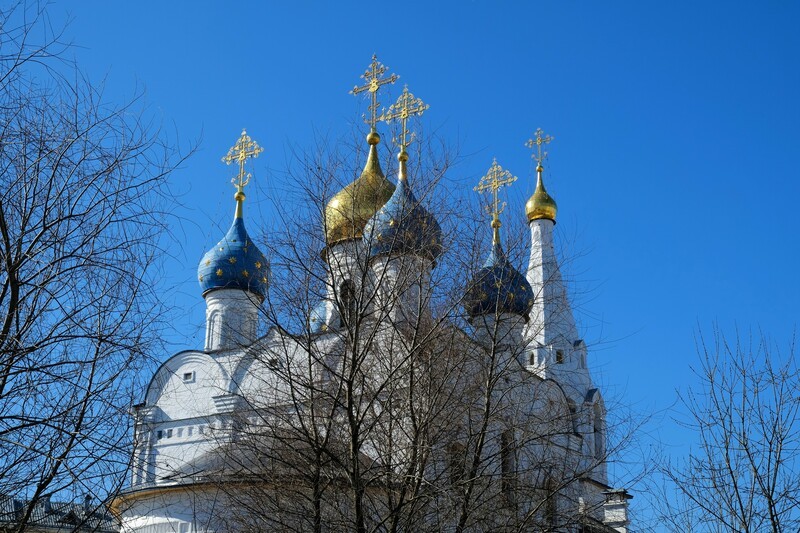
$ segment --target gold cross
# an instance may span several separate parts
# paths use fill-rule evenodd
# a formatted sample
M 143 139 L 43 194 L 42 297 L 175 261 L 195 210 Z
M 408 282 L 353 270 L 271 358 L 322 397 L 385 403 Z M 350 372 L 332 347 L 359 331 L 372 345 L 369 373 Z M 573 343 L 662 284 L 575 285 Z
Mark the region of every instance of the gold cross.
M 493 197 L 491 206 L 487 206 L 488 213 L 492 216 L 493 224 L 499 221 L 499 216 L 503 211 L 506 205 L 505 201 L 501 204 L 498 196 L 498 192 L 501 187 L 509 185 L 517 180 L 517 177 L 513 176 L 509 171 L 505 170 L 493 158 L 493 162 L 487 174 L 483 176 L 474 190 L 480 193 L 490 190 Z
M 539 128 L 534 132 L 535 138 L 529 139 L 525 144 L 525 146 L 533 150 L 535 147 L 536 151 L 531 157 L 537 161 L 537 167 L 541 166 L 543 161 L 547 156 L 547 152 L 543 150 L 543 144 L 549 144 L 554 138 L 548 135 L 544 136 L 543 129 Z
M 355 86 L 350 94 L 356 95 L 368 90 L 371 97 L 371 105 L 369 106 L 370 114 L 370 118 L 364 121 L 371 126 L 371 131 L 375 132 L 375 127 L 378 120 L 378 114 L 377 114 L 379 103 L 377 99 L 377 93 L 381 86 L 394 83 L 400 78 L 396 74 L 392 74 L 384 78 L 380 77 L 386 73 L 387 68 L 377 60 L 377 56 L 373 54 L 370 66 L 361 77 L 367 83 L 362 86 Z
M 237 141 L 235 145 L 230 148 L 226 156 L 221 161 L 229 165 L 236 161 L 239 165 L 239 174 L 231 180 L 238 192 L 242 192 L 244 187 L 248 184 L 251 177 L 251 173 L 246 173 L 244 168 L 246 160 L 250 158 L 255 158 L 264 150 L 260 146 L 247 135 L 244 128 L 240 137 Z
M 406 149 L 414 139 L 414 135 L 412 132 L 410 140 L 407 125 L 408 119 L 412 116 L 417 115 L 421 115 L 430 107 L 428 105 L 408 91 L 407 84 L 396 103 L 391 105 L 388 110 L 384 111 L 378 119 L 387 123 L 394 119 L 399 119 L 401 123 L 401 134 L 397 143 L 401 148 L 401 153 L 406 151 Z

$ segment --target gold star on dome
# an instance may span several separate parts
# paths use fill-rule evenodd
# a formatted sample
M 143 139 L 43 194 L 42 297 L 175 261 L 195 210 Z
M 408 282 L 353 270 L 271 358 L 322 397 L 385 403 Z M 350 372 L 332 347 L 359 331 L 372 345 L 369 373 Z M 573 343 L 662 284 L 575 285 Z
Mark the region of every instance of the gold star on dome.
M 219 267 L 216 271 L 216 275 L 219 277 L 221 277 L 223 274 L 223 270 L 220 268 Z

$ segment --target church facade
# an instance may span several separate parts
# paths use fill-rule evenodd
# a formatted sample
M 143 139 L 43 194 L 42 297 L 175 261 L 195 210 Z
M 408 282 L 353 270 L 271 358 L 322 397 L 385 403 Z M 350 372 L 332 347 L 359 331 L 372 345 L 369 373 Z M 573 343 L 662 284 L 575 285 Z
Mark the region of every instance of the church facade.
M 261 251 L 245 229 L 245 163 L 262 149 L 244 132 L 225 160 L 239 166 L 233 225 L 217 245 L 206 253 L 198 267 L 198 281 L 207 306 L 205 348 L 178 352 L 160 367 L 133 413 L 136 434 L 130 486 L 111 505 L 126 532 L 287 531 L 628 531 L 628 493 L 609 482 L 606 413 L 601 391 L 593 384 L 587 363 L 587 347 L 579 335 L 553 244 L 557 205 L 544 187 L 543 146 L 551 140 L 539 130 L 530 145 L 538 162 L 536 190 L 524 208 L 530 229 L 528 264 L 519 270 L 503 246 L 500 191 L 516 179 L 495 162 L 475 189 L 490 194 L 490 246 L 484 263 L 463 278 L 455 272 L 439 275 L 448 254 L 460 253 L 412 183 L 409 120 L 428 108 L 406 89 L 396 103 L 378 117 L 378 90 L 395 80 L 374 57 L 360 91 L 371 97 L 367 158 L 361 175 L 327 200 L 321 220 L 325 243 L 321 258 L 305 257 L 302 245 Z M 379 121 L 393 121 L 399 126 L 396 178 L 387 180 L 379 162 Z

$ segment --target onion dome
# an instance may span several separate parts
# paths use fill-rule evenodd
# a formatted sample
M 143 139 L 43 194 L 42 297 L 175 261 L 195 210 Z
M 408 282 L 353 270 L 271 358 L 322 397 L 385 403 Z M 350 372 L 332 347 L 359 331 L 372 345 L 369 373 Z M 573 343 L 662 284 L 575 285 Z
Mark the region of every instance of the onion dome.
M 242 216 L 242 203 L 246 197 L 240 190 L 235 196 L 237 204 L 234 222 L 222 240 L 217 243 L 214 248 L 205 253 L 198 267 L 198 280 L 204 296 L 211 291 L 219 289 L 238 289 L 250 292 L 264 300 L 268 284 L 269 270 L 265 256 L 256 246 L 247 234 Z
M 328 330 L 327 321 L 328 309 L 327 302 L 322 301 L 312 308 L 309 314 L 309 328 L 311 333 L 321 333 Z
M 376 146 L 380 140 L 380 136 L 374 131 L 367 136 L 367 140 L 370 146 L 368 158 L 361 176 L 332 197 L 326 206 L 324 215 L 325 221 L 326 241 L 329 246 L 342 241 L 361 238 L 365 224 L 389 199 L 394 191 L 395 186 L 385 178 L 379 164 Z
M 370 247 L 370 256 L 409 254 L 430 259 L 435 261 L 442 252 L 442 230 L 433 215 L 423 208 L 412 192 L 407 176 L 407 167 L 408 153 L 403 150 L 398 154 L 399 166 L 398 181 L 394 192 L 386 203 L 365 226 L 364 237 Z
M 537 182 L 534 194 L 530 197 L 525 206 L 527 218 L 529 222 L 539 219 L 547 219 L 556 222 L 557 206 L 555 201 L 547 192 L 544 185 L 542 175 L 543 168 L 540 163 L 537 167 Z
M 477 271 L 469 286 L 465 299 L 465 308 L 470 318 L 478 316 L 509 313 L 523 316 L 526 321 L 533 304 L 533 293 L 530 285 L 525 276 L 515 269 L 508 259 L 503 251 L 499 235 L 500 222 L 496 217 L 492 222 L 494 233 L 491 252 L 482 268 Z

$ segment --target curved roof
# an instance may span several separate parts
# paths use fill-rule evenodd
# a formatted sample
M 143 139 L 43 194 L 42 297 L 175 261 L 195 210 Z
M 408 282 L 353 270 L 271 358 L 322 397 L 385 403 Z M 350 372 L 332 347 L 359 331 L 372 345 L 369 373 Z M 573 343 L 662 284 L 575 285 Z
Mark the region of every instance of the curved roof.
M 523 316 L 526 320 L 533 304 L 533 294 L 532 289 L 525 276 L 515 269 L 506 256 L 500 243 L 499 234 L 496 228 L 491 251 L 484 265 L 476 273 L 468 288 L 465 300 L 465 308 L 471 319 L 477 316 L 508 313 Z
M 385 178 L 379 164 L 376 146 L 380 138 L 376 133 L 371 133 L 367 140 L 370 144 L 368 159 L 361 176 L 349 184 L 343 189 L 332 197 L 327 204 L 324 212 L 326 241 L 329 246 L 345 240 L 361 238 L 364 227 L 368 220 L 387 202 L 394 192 L 395 186 Z
M 364 230 L 364 239 L 370 247 L 370 256 L 405 254 L 411 254 L 435 260 L 442 253 L 442 231 L 434 216 L 425 209 L 415 197 L 408 182 L 406 165 L 407 155 L 404 151 L 399 154 L 400 166 L 397 185 L 393 194 L 383 207 L 370 219 Z
M 248 235 L 242 217 L 236 217 L 231 227 L 224 237 L 210 250 L 205 253 L 198 266 L 198 280 L 204 296 L 210 291 L 218 289 L 238 289 L 248 291 L 257 295 L 262 299 L 266 296 L 269 270 L 265 256 L 252 241 Z

